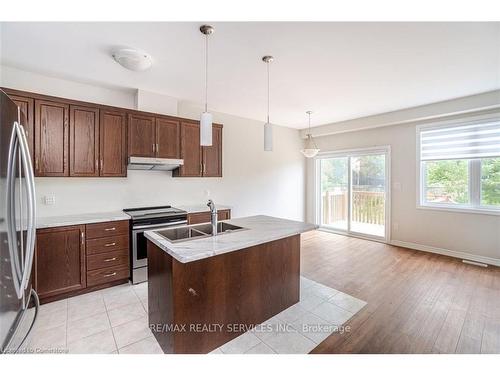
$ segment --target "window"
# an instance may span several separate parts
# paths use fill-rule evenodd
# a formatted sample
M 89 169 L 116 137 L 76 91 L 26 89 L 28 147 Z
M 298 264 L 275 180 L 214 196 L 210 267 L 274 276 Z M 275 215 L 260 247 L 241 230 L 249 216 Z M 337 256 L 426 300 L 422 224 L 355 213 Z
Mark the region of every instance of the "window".
M 445 123 L 418 128 L 420 175 L 420 188 L 419 205 L 430 207 L 487 211 L 500 214 L 500 114 L 465 122 Z

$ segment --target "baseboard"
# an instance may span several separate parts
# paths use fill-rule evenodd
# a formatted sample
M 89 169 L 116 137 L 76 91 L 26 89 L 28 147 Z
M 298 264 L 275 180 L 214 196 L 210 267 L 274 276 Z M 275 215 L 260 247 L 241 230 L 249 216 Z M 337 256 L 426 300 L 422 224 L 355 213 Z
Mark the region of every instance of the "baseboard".
M 500 267 L 500 259 L 488 257 L 457 251 L 440 248 L 419 244 L 396 240 L 392 240 L 389 244 L 396 246 L 401 247 L 443 255 L 483 263 Z

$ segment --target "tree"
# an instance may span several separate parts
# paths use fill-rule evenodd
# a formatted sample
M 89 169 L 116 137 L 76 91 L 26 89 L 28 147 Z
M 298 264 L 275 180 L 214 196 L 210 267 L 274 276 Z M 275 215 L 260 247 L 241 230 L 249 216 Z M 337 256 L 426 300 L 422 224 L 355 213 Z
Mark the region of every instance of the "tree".
M 426 173 L 426 190 L 428 193 L 428 199 L 433 200 L 437 200 L 450 201 L 454 203 L 468 203 L 468 160 L 441 160 L 437 161 L 425 162 Z
M 500 205 L 500 158 L 490 158 L 488 159 L 482 159 L 481 164 L 481 193 L 482 197 L 481 202 L 484 205 Z

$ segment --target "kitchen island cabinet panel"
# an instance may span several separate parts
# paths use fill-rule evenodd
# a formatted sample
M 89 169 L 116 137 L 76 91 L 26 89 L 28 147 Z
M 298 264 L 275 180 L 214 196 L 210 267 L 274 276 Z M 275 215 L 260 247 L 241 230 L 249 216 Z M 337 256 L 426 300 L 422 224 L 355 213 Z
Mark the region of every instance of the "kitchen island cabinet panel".
M 149 323 L 153 328 L 153 333 L 165 353 L 207 353 L 238 336 L 254 326 L 263 322 L 299 301 L 300 269 L 300 235 L 294 235 L 283 239 L 187 263 L 179 262 L 153 243 L 148 240 L 148 289 Z M 186 332 L 168 332 L 163 329 L 169 324 L 194 328 L 199 324 L 222 328 L 209 332 L 188 328 Z M 246 326 L 236 330 L 234 324 L 241 324 Z

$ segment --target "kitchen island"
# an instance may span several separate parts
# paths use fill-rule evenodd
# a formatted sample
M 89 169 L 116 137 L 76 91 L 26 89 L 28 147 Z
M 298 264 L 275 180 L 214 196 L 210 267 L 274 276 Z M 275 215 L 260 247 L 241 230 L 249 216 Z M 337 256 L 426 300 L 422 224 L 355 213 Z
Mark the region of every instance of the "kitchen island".
M 183 241 L 170 241 L 158 232 L 150 231 L 144 233 L 148 240 L 148 311 L 150 328 L 165 353 L 207 353 L 222 345 L 298 302 L 300 286 L 300 234 L 315 229 L 316 225 L 261 215 L 229 220 L 223 222 L 243 228 L 237 231 L 224 233 L 214 236 L 202 236 Z

